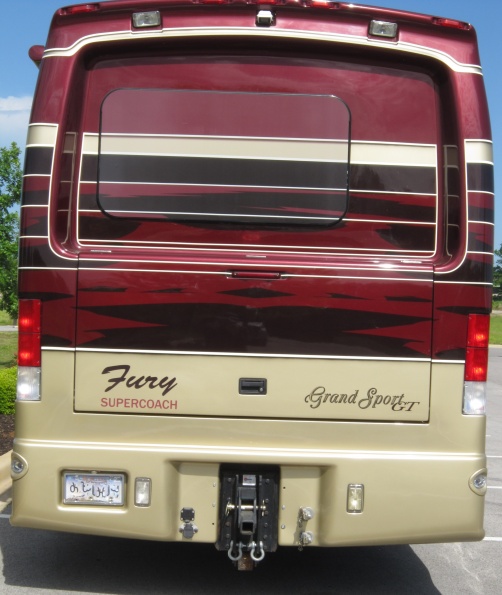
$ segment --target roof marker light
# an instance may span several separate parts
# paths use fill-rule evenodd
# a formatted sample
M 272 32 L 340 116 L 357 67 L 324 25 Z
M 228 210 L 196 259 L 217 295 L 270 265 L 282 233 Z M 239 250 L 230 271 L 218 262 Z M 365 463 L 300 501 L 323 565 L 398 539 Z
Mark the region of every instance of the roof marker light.
M 159 11 L 149 11 L 147 12 L 141 12 L 133 13 L 132 18 L 132 23 L 135 28 L 142 28 L 155 27 L 161 25 L 161 16 Z
M 336 9 L 340 9 L 340 4 L 334 0 L 305 0 L 305 5 L 309 7 L 315 8 Z
M 432 20 L 433 24 L 447 28 L 451 28 L 468 31 L 472 29 L 472 27 L 469 23 L 447 18 L 433 17 Z
M 99 10 L 100 5 L 96 3 L 94 4 L 84 4 L 67 7 L 61 9 L 63 15 L 69 15 L 85 13 L 93 12 Z
M 395 38 L 397 35 L 398 27 L 397 23 L 383 21 L 371 20 L 369 27 L 369 34 L 375 36 L 387 38 Z
M 260 27 L 272 27 L 275 23 L 275 17 L 274 13 L 270 10 L 262 10 L 257 11 L 256 21 L 256 25 Z

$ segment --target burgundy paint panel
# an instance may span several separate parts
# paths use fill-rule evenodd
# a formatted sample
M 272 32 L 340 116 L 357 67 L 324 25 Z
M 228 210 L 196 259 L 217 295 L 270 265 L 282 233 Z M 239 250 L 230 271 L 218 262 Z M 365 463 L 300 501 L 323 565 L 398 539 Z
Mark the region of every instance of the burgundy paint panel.
M 376 279 L 371 282 L 371 297 L 368 297 L 368 279 L 284 278 L 276 281 L 236 280 L 227 276 L 180 273 L 155 274 L 140 271 L 127 273 L 81 270 L 79 276 L 79 304 L 77 344 L 84 347 L 247 353 L 287 353 L 297 355 L 343 355 L 383 357 L 422 357 L 430 355 L 432 287 L 430 282 L 392 282 Z

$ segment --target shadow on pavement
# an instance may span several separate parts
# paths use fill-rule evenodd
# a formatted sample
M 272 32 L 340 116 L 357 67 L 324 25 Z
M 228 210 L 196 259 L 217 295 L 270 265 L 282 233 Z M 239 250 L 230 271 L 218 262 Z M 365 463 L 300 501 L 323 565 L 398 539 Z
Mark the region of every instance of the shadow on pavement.
M 5 585 L 36 589 L 83 591 L 88 593 L 131 594 L 147 593 L 151 594 L 188 593 L 192 595 L 230 592 L 316 595 L 327 594 L 386 594 L 393 593 L 438 594 L 427 569 L 409 546 L 396 546 L 328 549 L 308 548 L 301 552 L 291 548 L 281 548 L 274 554 L 269 554 L 253 572 L 238 572 L 224 553 L 216 551 L 213 545 L 189 544 L 170 544 L 67 534 L 16 528 L 11 527 L 6 519 L 0 519 L 0 541 Z

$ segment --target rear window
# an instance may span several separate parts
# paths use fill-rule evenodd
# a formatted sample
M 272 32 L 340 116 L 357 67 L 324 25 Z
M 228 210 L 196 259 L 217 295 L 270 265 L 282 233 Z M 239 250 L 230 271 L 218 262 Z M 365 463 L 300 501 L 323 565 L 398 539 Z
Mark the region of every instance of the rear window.
M 436 248 L 437 224 L 443 208 L 438 209 L 438 187 L 442 187 L 441 112 L 440 90 L 435 86 L 433 74 L 412 69 L 409 64 L 385 64 L 348 61 L 341 56 L 243 55 L 192 54 L 180 49 L 180 55 L 151 53 L 132 56 L 124 49 L 119 55 L 89 60 L 86 69 L 78 72 L 83 89 L 77 93 L 71 111 L 76 120 L 69 132 L 82 131 L 76 142 L 76 194 L 79 215 L 76 232 L 78 243 L 89 246 L 111 245 L 152 248 L 188 247 L 197 249 L 256 250 L 391 255 L 433 256 Z
M 101 209 L 110 216 L 120 218 L 161 218 L 260 225 L 331 225 L 340 220 L 347 208 L 349 172 L 350 113 L 345 103 L 334 95 L 323 95 L 146 89 L 116 89 L 107 95 L 101 105 L 98 163 L 98 199 Z

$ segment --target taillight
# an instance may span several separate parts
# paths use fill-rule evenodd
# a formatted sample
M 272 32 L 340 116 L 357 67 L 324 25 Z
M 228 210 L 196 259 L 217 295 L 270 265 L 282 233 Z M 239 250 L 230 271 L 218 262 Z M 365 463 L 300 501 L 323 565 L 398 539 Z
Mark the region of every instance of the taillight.
M 488 366 L 488 357 L 489 329 L 490 319 L 489 315 L 471 314 L 468 317 L 467 339 L 464 383 L 463 414 L 477 415 L 484 414 L 486 407 L 486 385 Z
M 41 356 L 41 340 L 40 336 L 41 326 L 41 304 L 40 300 L 19 300 L 19 311 L 18 328 L 19 332 L 18 341 L 18 366 L 40 366 Z
M 40 400 L 40 377 L 41 355 L 41 304 L 40 300 L 19 300 L 18 337 L 18 370 L 17 393 L 17 400 L 22 401 L 36 401 Z
M 488 358 L 489 326 L 490 320 L 489 315 L 470 314 L 468 318 L 467 345 L 466 354 L 465 377 L 465 381 L 472 381 L 485 382 L 487 378 Z

